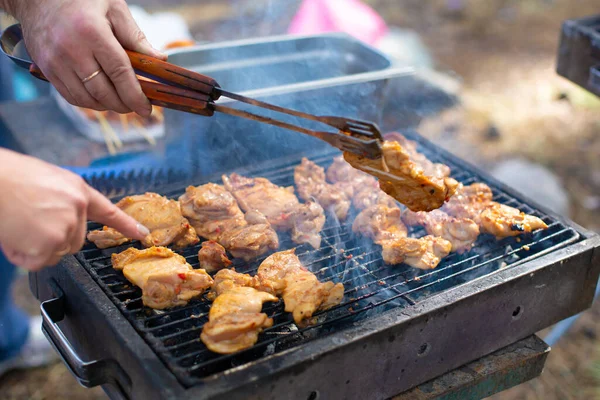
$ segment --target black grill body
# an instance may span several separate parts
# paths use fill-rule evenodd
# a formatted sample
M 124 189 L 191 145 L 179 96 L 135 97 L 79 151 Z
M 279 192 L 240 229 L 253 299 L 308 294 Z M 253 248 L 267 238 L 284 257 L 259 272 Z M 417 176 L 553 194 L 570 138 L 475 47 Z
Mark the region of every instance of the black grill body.
M 208 352 L 198 338 L 209 306 L 205 300 L 192 301 L 188 306 L 161 313 L 141 307 L 140 292 L 110 267 L 110 253 L 126 248 L 99 250 L 89 245 L 74 257 L 67 257 L 59 266 L 30 275 L 31 290 L 42 301 L 46 332 L 84 386 L 102 384 L 113 398 L 212 398 L 293 399 L 328 398 L 358 399 L 390 397 L 521 339 L 591 306 L 600 266 L 599 237 L 547 211 L 414 133 L 402 132 L 420 143 L 422 152 L 432 159 L 450 165 L 454 177 L 466 184 L 480 180 L 492 186 L 496 200 L 542 217 L 551 228 L 517 239 L 496 240 L 482 235 L 472 251 L 461 256 L 451 255 L 432 271 L 418 271 L 405 266 L 383 266 L 377 246 L 351 234 L 347 226 L 327 222 L 322 250 L 314 251 L 299 246 L 296 253 L 321 280 L 343 281 L 347 291 L 341 306 L 320 314 L 317 325 L 298 331 L 280 304 L 263 308 L 276 319 L 274 327 L 264 332 L 256 346 L 235 355 L 221 356 Z M 293 169 L 300 161 L 298 155 L 238 170 L 242 174 L 267 177 L 279 185 L 293 184 Z M 337 153 L 327 150 L 307 156 L 325 167 Z M 183 192 L 185 185 L 155 187 L 156 192 L 175 197 Z M 193 266 L 197 266 L 197 246 L 182 252 Z M 253 273 L 258 264 L 236 264 L 238 271 Z M 220 174 L 189 183 L 220 182 Z M 283 236 L 280 250 L 292 246 Z M 422 236 L 422 231 L 412 230 L 411 235 Z

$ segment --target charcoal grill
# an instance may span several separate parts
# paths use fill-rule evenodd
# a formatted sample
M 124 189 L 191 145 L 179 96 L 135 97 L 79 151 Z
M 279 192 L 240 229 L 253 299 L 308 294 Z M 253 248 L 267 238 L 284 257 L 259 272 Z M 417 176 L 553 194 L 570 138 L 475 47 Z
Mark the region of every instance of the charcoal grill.
M 204 298 L 170 311 L 155 311 L 142 306 L 140 291 L 111 268 L 110 255 L 128 247 L 100 250 L 90 244 L 74 256 L 66 257 L 59 266 L 30 275 L 31 290 L 41 300 L 45 331 L 79 382 L 86 386 L 102 385 L 112 398 L 250 398 L 254 399 L 387 398 L 533 334 L 590 306 L 600 267 L 599 238 L 570 222 L 553 215 L 411 131 L 402 133 L 420 143 L 420 150 L 431 159 L 451 166 L 454 178 L 466 184 L 481 180 L 492 186 L 495 200 L 538 216 L 548 224 L 548 230 L 499 241 L 482 235 L 471 252 L 461 255 L 451 254 L 433 271 L 419 271 L 403 265 L 384 266 L 377 246 L 353 234 L 349 225 L 337 225 L 330 216 L 324 230 L 322 248 L 316 251 L 300 245 L 296 253 L 320 279 L 344 283 L 346 291 L 342 305 L 317 315 L 317 324 L 298 330 L 280 303 L 265 306 L 264 311 L 275 320 L 274 326 L 263 333 L 255 347 L 232 355 L 219 355 L 209 352 L 198 338 L 210 305 Z M 300 161 L 298 155 L 235 171 L 251 176 L 263 176 L 280 185 L 293 185 L 293 169 Z M 186 189 L 184 184 L 155 186 L 153 190 L 176 199 Z M 308 156 L 320 165 L 327 166 L 338 153 L 328 149 Z M 239 272 L 254 273 L 259 262 L 247 264 L 236 261 L 235 266 Z M 182 253 L 196 268 L 198 246 L 185 249 Z M 220 174 L 189 183 L 220 182 Z M 289 238 L 282 236 L 280 249 L 292 247 Z M 425 232 L 414 228 L 409 234 L 421 237 Z

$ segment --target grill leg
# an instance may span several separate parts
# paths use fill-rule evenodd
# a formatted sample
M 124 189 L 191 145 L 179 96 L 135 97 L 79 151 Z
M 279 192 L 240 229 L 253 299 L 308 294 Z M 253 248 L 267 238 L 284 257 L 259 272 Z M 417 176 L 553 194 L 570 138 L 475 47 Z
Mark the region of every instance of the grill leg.
M 498 351 L 455 370 L 401 394 L 393 398 L 393 400 L 460 399 L 482 399 L 528 381 L 539 376 L 542 372 L 550 347 L 538 337 L 534 335 L 504 348 Z

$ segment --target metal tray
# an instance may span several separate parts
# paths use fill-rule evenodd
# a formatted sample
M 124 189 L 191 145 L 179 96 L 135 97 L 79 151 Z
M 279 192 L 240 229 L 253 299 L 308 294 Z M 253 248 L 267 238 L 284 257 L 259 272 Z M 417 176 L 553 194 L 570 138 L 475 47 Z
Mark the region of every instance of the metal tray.
M 392 62 L 382 53 L 368 45 L 342 33 L 301 36 L 285 35 L 212 44 L 174 50 L 169 53 L 169 62 L 213 77 L 227 90 L 235 92 L 245 92 L 291 85 L 299 85 L 309 82 L 320 82 L 342 77 L 353 77 L 384 70 L 391 68 Z

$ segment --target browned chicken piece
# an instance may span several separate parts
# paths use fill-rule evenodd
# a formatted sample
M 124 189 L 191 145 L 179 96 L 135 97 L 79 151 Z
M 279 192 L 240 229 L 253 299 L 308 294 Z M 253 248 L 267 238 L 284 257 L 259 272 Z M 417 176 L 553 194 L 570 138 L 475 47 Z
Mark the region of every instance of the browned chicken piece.
M 131 241 L 131 239 L 125 237 L 119 232 L 113 228 L 105 226 L 99 230 L 90 231 L 87 235 L 87 239 L 95 244 L 98 248 L 103 249 L 118 246 Z
M 344 159 L 356 168 L 375 176 L 379 178 L 380 188 L 385 192 L 413 211 L 430 211 L 441 207 L 455 192 L 458 185 L 457 181 L 448 177 L 439 177 L 426 174 L 423 168 L 411 158 L 411 154 L 396 141 L 385 141 L 382 146 L 382 157 L 377 159 L 371 159 L 347 152 L 344 153 Z
M 224 232 L 246 225 L 244 214 L 238 205 L 233 195 L 229 192 L 221 185 L 211 183 L 196 187 L 190 186 L 186 189 L 186 193 L 179 198 L 183 215 L 189 219 L 190 223 L 195 229 L 198 235 L 207 239 L 217 241 L 220 235 Z
M 371 239 L 376 243 L 386 240 L 393 240 L 403 238 L 407 236 L 407 229 L 401 219 L 402 211 L 397 207 L 388 207 L 384 205 L 373 205 L 360 212 L 354 220 L 352 228 L 353 232 L 361 234 Z
M 202 269 L 194 270 L 184 257 L 164 247 L 152 247 L 142 250 L 130 248 L 120 253 L 111 255 L 113 268 L 122 271 L 125 277 L 133 284 L 141 288 L 143 304 L 154 309 L 162 309 L 186 305 L 190 300 L 203 294 L 213 283 L 213 279 Z
M 258 341 L 258 336 L 263 330 L 273 325 L 273 320 L 261 311 L 264 302 L 277 302 L 278 298 L 268 293 L 250 287 L 254 280 L 249 275 L 241 274 L 231 270 L 223 269 L 216 274 L 211 296 L 214 300 L 209 312 L 209 321 L 204 325 L 200 338 L 210 351 L 221 354 L 231 354 L 251 347 Z
M 254 225 L 247 225 L 225 231 L 219 238 L 219 242 L 236 258 L 240 258 L 246 261 L 252 260 L 266 253 L 271 250 L 276 250 L 279 246 L 279 240 L 277 234 L 269 224 L 258 224 Z
M 324 169 L 306 158 L 303 158 L 301 164 L 296 167 L 294 173 L 294 178 L 298 191 L 299 197 L 305 201 L 309 201 L 313 198 L 325 209 L 332 210 L 338 220 L 345 221 L 351 204 L 350 197 L 340 188 L 326 182 L 325 173 Z
M 498 239 L 530 232 L 540 229 L 545 229 L 549 226 L 539 218 L 531 215 L 526 214 L 515 208 L 498 203 L 492 202 L 490 206 L 483 211 L 480 216 L 482 230 L 493 235 Z
M 262 262 L 255 278 L 257 282 L 256 288 L 282 297 L 285 304 L 285 312 L 292 312 L 295 323 L 301 327 L 308 325 L 314 313 L 319 310 L 326 310 L 340 303 L 344 295 L 344 286 L 340 283 L 327 282 L 323 283 L 318 281 L 317 277 L 303 266 L 295 253 L 295 248 L 275 253 Z
M 480 225 L 480 215 L 483 210 L 490 205 L 493 197 L 492 190 L 485 183 L 474 183 L 467 186 L 460 185 L 455 195 L 443 206 L 442 210 L 452 216 L 459 218 L 469 218 L 479 225 Z
M 440 237 L 435 237 L 430 235 L 420 238 L 402 238 L 398 240 L 385 240 L 379 243 L 382 247 L 382 257 L 385 263 L 395 265 L 395 264 L 404 263 L 412 267 L 425 270 L 429 269 L 433 269 L 438 265 L 440 261 L 450 253 L 452 246 L 450 242 Z
M 381 190 L 377 181 L 373 181 L 373 182 L 362 187 L 356 190 L 351 202 L 357 210 L 363 210 L 377 204 L 384 205 L 388 207 L 398 207 L 396 200 Z
M 150 234 L 142 240 L 142 245 L 146 247 L 171 245 L 176 248 L 183 248 L 199 242 L 198 236 L 186 218 L 182 215 L 179 203 L 155 193 L 144 193 L 146 194 L 126 197 L 120 200 L 116 205 L 126 213 L 150 230 Z M 87 237 L 97 245 L 111 244 L 110 238 L 114 238 L 114 233 L 109 230 L 91 231 Z
M 222 178 L 226 189 L 233 194 L 239 205 L 244 212 L 255 210 L 265 215 L 270 224 L 277 230 L 287 230 L 291 229 L 291 222 L 288 217 L 292 213 L 296 210 L 300 203 L 295 194 L 293 187 L 284 188 L 276 185 L 264 178 L 248 178 L 234 173 L 229 176 L 223 175 Z
M 379 188 L 374 177 L 356 169 L 344 160 L 343 156 L 334 157 L 333 163 L 327 168 L 326 175 L 327 180 L 332 183 L 339 189 L 344 191 L 348 198 L 353 198 L 358 190 L 366 186 L 371 187 L 375 185 Z
M 202 243 L 201 249 L 199 250 L 198 255 L 200 266 L 208 272 L 215 272 L 224 268 L 228 268 L 232 263 L 227 256 L 225 248 L 215 241 L 209 240 Z
M 308 243 L 315 249 L 319 249 L 321 245 L 321 237 L 320 233 L 326 221 L 324 210 L 319 204 L 313 201 L 310 201 L 299 206 L 297 210 L 289 216 L 292 223 L 291 237 L 293 242 L 299 244 Z
M 423 168 L 424 173 L 427 175 L 439 178 L 450 177 L 451 169 L 447 165 L 439 163 L 434 163 L 427 158 L 424 154 L 418 152 L 416 142 L 408 139 L 398 132 L 393 132 L 385 136 L 386 140 L 397 141 L 410 155 L 413 161 Z
M 472 248 L 480 233 L 479 227 L 473 220 L 466 218 L 456 218 L 451 216 L 440 210 L 434 210 L 430 212 L 413 212 L 408 210 L 402 214 L 402 219 L 408 226 L 423 226 L 428 234 L 436 237 L 440 237 L 449 241 L 452 245 L 452 251 L 461 254 L 468 251 Z

